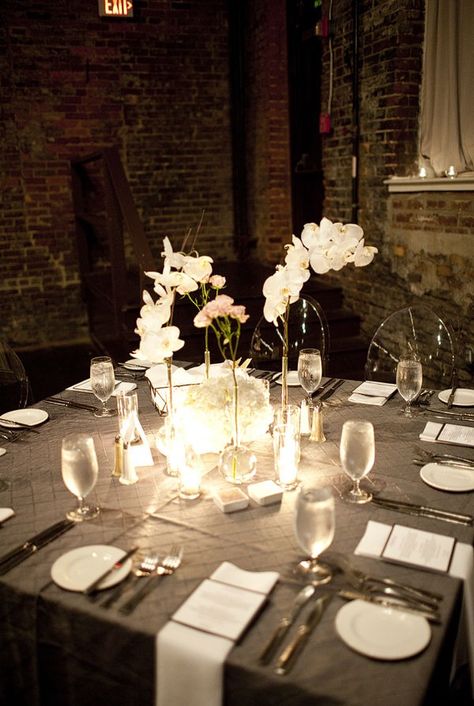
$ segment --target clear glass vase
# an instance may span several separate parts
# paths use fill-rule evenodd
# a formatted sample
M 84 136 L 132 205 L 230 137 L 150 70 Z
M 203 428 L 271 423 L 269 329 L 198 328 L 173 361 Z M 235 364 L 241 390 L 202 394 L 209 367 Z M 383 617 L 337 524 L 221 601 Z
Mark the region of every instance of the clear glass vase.
M 281 405 L 282 409 L 286 408 L 289 402 L 288 397 L 288 359 L 287 355 L 283 355 L 282 358 L 281 386 Z
M 239 433 L 239 412 L 238 383 L 234 364 L 232 369 L 233 379 L 232 420 L 232 442 L 224 448 L 219 457 L 219 469 L 224 478 L 228 481 L 235 484 L 240 484 L 248 482 L 255 476 L 256 470 L 256 454 L 244 445 L 240 444 Z

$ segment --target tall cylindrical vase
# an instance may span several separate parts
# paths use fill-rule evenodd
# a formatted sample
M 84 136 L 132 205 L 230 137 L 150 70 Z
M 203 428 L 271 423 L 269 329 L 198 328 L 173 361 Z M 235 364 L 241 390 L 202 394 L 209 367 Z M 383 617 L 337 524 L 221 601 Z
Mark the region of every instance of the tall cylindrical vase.
M 288 359 L 287 355 L 283 355 L 282 358 L 281 386 L 281 405 L 283 410 L 288 404 Z
M 232 370 L 233 387 L 230 411 L 232 430 L 232 442 L 224 448 L 220 455 L 219 462 L 219 469 L 224 478 L 230 482 L 236 484 L 241 484 L 250 481 L 254 476 L 256 472 L 256 456 L 250 449 L 245 446 L 240 444 L 239 425 L 239 397 L 238 382 L 235 361 Z

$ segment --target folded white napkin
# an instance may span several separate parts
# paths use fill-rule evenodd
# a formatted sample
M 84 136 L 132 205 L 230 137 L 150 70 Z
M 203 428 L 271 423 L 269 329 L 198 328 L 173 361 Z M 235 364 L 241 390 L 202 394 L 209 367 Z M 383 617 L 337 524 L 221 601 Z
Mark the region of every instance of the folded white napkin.
M 168 384 L 168 372 L 167 365 L 163 363 L 154 365 L 145 372 L 145 376 L 154 388 L 166 388 Z M 173 385 L 179 385 L 190 384 L 193 382 L 185 369 L 172 364 L 171 368 Z
M 224 662 L 234 643 L 246 628 L 278 579 L 278 572 L 247 572 L 228 562 L 223 562 L 209 578 L 202 582 L 157 635 L 157 690 L 156 694 L 157 706 L 221 706 L 223 702 L 223 678 Z
M 348 399 L 349 402 L 372 405 L 381 406 L 396 392 L 397 388 L 395 384 L 372 381 L 365 381 L 355 389 Z
M 14 516 L 15 512 L 12 508 L 0 508 L 0 523 L 1 523 L 13 516 Z
M 473 697 L 474 697 L 474 563 L 473 546 L 463 543 L 457 542 L 454 549 L 449 570 L 449 575 L 463 580 L 463 603 L 458 635 L 455 647 L 456 652 L 453 665 L 453 674 L 457 667 L 464 663 L 469 662 Z M 379 559 L 392 529 L 391 525 L 373 521 L 369 521 L 364 535 L 356 548 L 354 554 L 368 556 Z
M 84 392 L 92 394 L 92 389 L 90 379 L 87 379 L 83 381 L 67 388 L 68 390 Z M 136 389 L 137 385 L 132 382 L 121 382 L 116 385 L 114 390 L 111 396 L 115 396 L 119 393 L 126 392 Z
M 471 447 L 474 446 L 474 428 L 456 424 L 447 424 L 431 422 L 427 422 L 424 429 L 419 436 L 420 440 L 432 442 L 438 442 Z

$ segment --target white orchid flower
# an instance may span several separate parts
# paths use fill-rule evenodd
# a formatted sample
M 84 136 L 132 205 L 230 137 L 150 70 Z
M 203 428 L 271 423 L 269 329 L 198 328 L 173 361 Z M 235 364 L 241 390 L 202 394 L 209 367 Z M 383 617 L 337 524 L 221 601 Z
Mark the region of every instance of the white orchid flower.
M 265 302 L 263 312 L 264 317 L 268 322 L 272 322 L 276 324 L 279 318 L 283 316 L 285 312 L 287 304 L 287 300 L 280 299 L 266 299 Z
M 353 256 L 353 261 L 355 266 L 358 267 L 365 266 L 371 263 L 376 253 L 378 253 L 378 249 L 373 246 L 364 246 L 364 239 L 362 239 L 357 246 Z
M 362 239 L 364 234 L 362 228 L 355 224 L 349 224 L 345 225 L 341 223 L 334 223 L 332 231 L 332 241 L 341 249 L 347 250 L 351 249 L 352 251 L 356 247 L 358 242 Z
M 184 341 L 179 338 L 179 331 L 178 327 L 172 326 L 166 326 L 156 331 L 145 331 L 141 336 L 139 349 L 132 354 L 134 357 L 149 360 L 155 363 L 163 362 L 166 358 L 170 358 L 174 352 L 180 350 L 184 345 Z
M 293 303 L 298 299 L 302 287 L 307 278 L 306 276 L 307 272 L 300 269 L 284 266 L 277 266 L 276 272 L 265 280 L 263 287 L 263 294 L 267 301 L 264 307 L 264 315 L 266 320 L 275 322 L 277 318 L 285 311 L 287 303 Z
M 310 278 L 309 265 L 309 253 L 308 251 L 300 239 L 293 235 L 292 238 L 292 244 L 285 245 L 287 252 L 285 259 L 286 266 L 291 269 L 299 269 L 304 277 L 304 281 Z
M 197 282 L 204 282 L 208 280 L 212 272 L 212 265 L 213 259 L 208 256 L 186 256 L 183 265 L 183 271 Z
M 176 269 L 181 270 L 184 264 L 186 257 L 183 252 L 174 252 L 170 241 L 168 237 L 164 237 L 163 244 L 164 250 L 161 254 L 165 259 L 165 263 L 169 264 L 170 267 L 174 267 Z
M 158 330 L 169 321 L 171 314 L 172 297 L 167 296 L 154 302 L 148 292 L 144 292 L 143 298 L 145 302 L 144 306 L 140 309 L 140 317 L 137 321 L 137 325 L 138 329 L 143 331 L 150 330 Z

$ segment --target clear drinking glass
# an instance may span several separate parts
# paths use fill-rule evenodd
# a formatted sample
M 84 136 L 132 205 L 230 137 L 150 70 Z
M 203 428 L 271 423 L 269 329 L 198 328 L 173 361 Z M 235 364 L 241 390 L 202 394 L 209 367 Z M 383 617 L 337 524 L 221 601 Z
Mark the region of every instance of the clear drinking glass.
M 102 403 L 102 408 L 94 412 L 94 416 L 98 417 L 113 416 L 117 413 L 107 407 L 107 402 L 113 393 L 115 386 L 115 380 L 113 364 L 111 358 L 106 356 L 92 358 L 90 366 L 90 381 L 92 390 L 94 394 Z
M 320 384 L 322 376 L 322 364 L 320 350 L 312 348 L 301 349 L 298 358 L 298 376 L 299 382 L 307 394 L 307 401 L 308 405 L 312 405 L 312 394 L 316 391 Z
M 372 468 L 375 460 L 375 449 L 374 428 L 371 422 L 361 420 L 348 420 L 343 425 L 340 443 L 340 458 L 343 470 L 353 481 L 353 487 L 343 495 L 343 499 L 353 503 L 368 503 L 372 498 L 371 494 L 359 488 L 360 480 L 368 474 Z
M 406 417 L 413 417 L 413 412 L 411 406 L 411 402 L 417 397 L 420 392 L 422 385 L 422 380 L 423 376 L 421 363 L 416 359 L 412 357 L 401 358 L 397 366 L 396 377 L 396 382 L 398 391 L 406 403 L 403 412 Z
M 98 479 L 98 463 L 93 438 L 85 433 L 73 433 L 63 437 L 61 451 L 61 470 L 64 483 L 69 491 L 78 498 L 78 508 L 67 513 L 67 517 L 75 521 L 87 520 L 97 516 L 99 512 L 99 507 L 85 505 L 84 500 L 93 489 Z
M 297 478 L 300 453 L 299 449 L 300 443 L 298 429 L 291 423 L 274 425 L 273 433 L 274 465 L 276 482 L 285 490 L 293 490 L 298 484 Z
M 310 558 L 299 564 L 299 569 L 309 576 L 310 582 L 317 585 L 329 582 L 333 576 L 330 568 L 318 560 L 319 555 L 330 546 L 333 540 L 335 531 L 335 503 L 331 487 L 316 488 L 312 487 L 301 487 L 298 493 L 295 509 L 294 523 L 296 538 L 300 546 Z

